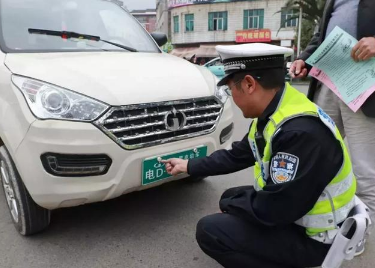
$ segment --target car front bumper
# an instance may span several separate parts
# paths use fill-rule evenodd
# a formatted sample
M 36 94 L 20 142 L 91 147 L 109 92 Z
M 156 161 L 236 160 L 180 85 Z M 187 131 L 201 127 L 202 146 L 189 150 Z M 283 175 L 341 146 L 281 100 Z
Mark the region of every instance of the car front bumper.
M 170 181 L 185 178 L 186 174 L 153 183 L 149 185 L 142 185 L 142 164 L 145 159 L 191 149 L 204 145 L 208 147 L 208 155 L 219 149 L 228 149 L 231 145 L 232 138 L 220 145 L 220 133 L 233 122 L 232 104 L 229 100 L 225 106 L 222 116 L 213 133 L 198 137 L 147 148 L 130 151 L 123 149 L 105 134 L 92 124 L 73 122 L 48 120 L 44 121 L 38 120 L 32 123 L 25 137 L 13 155 L 14 161 L 22 179 L 34 201 L 41 206 L 48 209 L 53 209 L 76 206 L 115 198 L 124 194 L 157 186 Z M 112 163 L 107 173 L 99 176 L 81 177 L 61 177 L 52 175 L 46 171 L 42 164 L 41 156 L 46 153 L 51 153 L 75 155 L 89 155 L 104 154 L 112 158 Z

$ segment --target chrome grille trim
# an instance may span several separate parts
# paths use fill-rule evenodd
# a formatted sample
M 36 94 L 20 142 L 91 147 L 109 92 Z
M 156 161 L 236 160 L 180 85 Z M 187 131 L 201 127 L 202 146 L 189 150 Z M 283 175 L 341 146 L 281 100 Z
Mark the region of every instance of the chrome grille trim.
M 186 109 L 182 109 L 179 111 L 185 112 L 196 111 L 215 108 L 220 108 L 223 106 L 219 105 L 211 105 L 206 107 L 190 108 Z
M 156 123 L 144 124 L 140 125 L 136 125 L 127 127 L 122 127 L 124 128 L 119 127 L 112 129 L 108 129 L 108 130 L 113 132 L 114 133 L 123 132 L 123 131 L 139 129 L 142 128 L 155 126 L 162 125 L 165 123 L 163 122 L 158 122 Z
M 150 136 L 164 134 L 169 132 L 171 131 L 166 130 L 164 131 L 159 131 L 147 133 L 145 134 L 132 136 L 120 138 L 124 141 L 131 140 L 141 138 L 149 137 Z M 206 123 L 190 125 L 186 126 L 180 130 L 176 131 L 176 132 L 184 130 L 198 127 L 202 127 L 212 125 L 216 123 L 216 119 L 215 121 L 211 121 Z
M 105 114 L 93 123 L 100 129 L 123 148 L 129 150 L 133 150 L 157 145 L 204 135 L 211 133 L 215 130 L 223 111 L 224 105 L 215 97 L 208 97 L 204 98 L 200 98 L 184 100 L 154 103 L 113 107 Z M 186 117 L 186 125 L 181 125 L 180 129 L 173 131 L 167 129 L 166 120 L 173 109 L 183 113 Z
M 188 117 L 187 120 L 192 120 L 202 118 L 212 117 L 214 116 L 218 116 L 221 114 L 218 112 L 214 113 L 201 115 L 193 116 Z
M 105 120 L 104 124 L 110 123 L 114 123 L 118 122 L 134 120 L 147 118 L 149 117 L 164 116 L 168 113 L 166 112 L 162 113 L 161 113 L 146 115 L 134 116 L 130 116 L 122 118 L 111 119 Z M 126 111 L 126 110 L 121 109 L 121 110 Z

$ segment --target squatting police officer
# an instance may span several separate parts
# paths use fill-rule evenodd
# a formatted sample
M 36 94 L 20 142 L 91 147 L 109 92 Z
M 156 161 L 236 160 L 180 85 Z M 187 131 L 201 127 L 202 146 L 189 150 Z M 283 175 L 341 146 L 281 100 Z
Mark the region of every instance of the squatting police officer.
M 325 112 L 307 99 L 303 94 L 284 82 L 284 58 L 292 54 L 291 49 L 264 44 L 248 44 L 233 46 L 218 46 L 217 49 L 224 63 L 226 76 L 219 82 L 219 86 L 227 85 L 237 106 L 242 110 L 244 117 L 254 119 L 247 133 L 241 142 L 234 143 L 231 150 L 220 150 L 205 158 L 190 160 L 172 159 L 165 161 L 167 170 L 171 174 L 187 173 L 193 176 L 211 176 L 232 173 L 254 165 L 254 186 L 245 186 L 227 190 L 221 197 L 220 204 L 221 213 L 208 216 L 198 222 L 196 235 L 198 243 L 202 250 L 225 267 L 245 268 L 308 267 L 321 265 L 337 232 L 338 227 L 347 217 L 354 204 L 356 185 L 351 162 L 346 146 L 335 124 Z

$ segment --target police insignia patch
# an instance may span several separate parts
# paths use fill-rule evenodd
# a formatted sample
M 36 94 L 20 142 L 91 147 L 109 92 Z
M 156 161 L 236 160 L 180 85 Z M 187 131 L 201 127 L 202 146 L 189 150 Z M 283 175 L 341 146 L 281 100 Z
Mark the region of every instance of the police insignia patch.
M 277 153 L 272 159 L 270 170 L 271 172 L 271 177 L 274 183 L 277 184 L 285 183 L 294 180 L 295 177 L 297 172 L 299 163 L 299 159 L 297 156 L 286 153 Z
M 318 114 L 323 123 L 331 129 L 331 131 L 335 132 L 335 127 L 336 127 L 335 123 L 332 118 L 319 107 L 318 108 Z

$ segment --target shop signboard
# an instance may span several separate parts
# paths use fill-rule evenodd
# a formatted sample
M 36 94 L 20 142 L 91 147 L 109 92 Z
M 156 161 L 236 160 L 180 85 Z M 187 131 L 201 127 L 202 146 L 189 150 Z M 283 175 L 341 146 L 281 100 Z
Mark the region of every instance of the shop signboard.
M 271 37 L 271 33 L 270 29 L 258 29 L 256 30 L 240 30 L 236 31 L 236 43 L 244 43 L 263 42 L 271 42 L 272 38 Z

